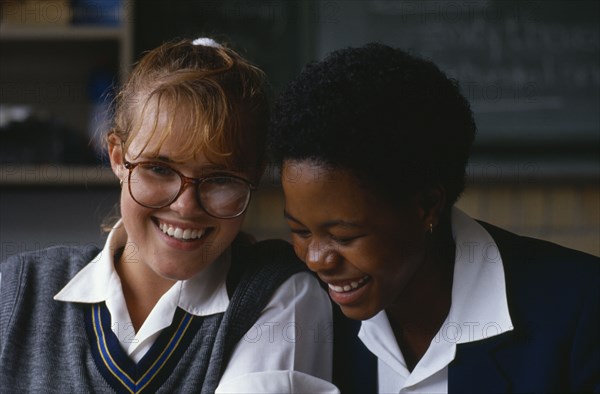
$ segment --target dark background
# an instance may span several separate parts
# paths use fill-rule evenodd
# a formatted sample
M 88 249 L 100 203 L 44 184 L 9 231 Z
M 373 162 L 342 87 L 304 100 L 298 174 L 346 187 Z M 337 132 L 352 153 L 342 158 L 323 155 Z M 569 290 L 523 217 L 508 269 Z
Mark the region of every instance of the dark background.
M 550 159 L 557 156 L 582 163 L 584 158 L 591 159 L 598 153 L 600 114 L 600 32 L 599 27 L 600 1 L 391 1 L 387 0 L 333 1 L 206 1 L 176 0 L 167 2 L 155 1 L 139 2 L 135 9 L 135 52 L 140 53 L 159 44 L 167 37 L 191 37 L 206 35 L 223 39 L 262 67 L 269 76 L 276 92 L 296 74 L 305 62 L 322 58 L 331 50 L 352 45 L 361 45 L 369 41 L 379 41 L 430 58 L 451 76 L 459 81 L 476 114 L 479 128 L 478 153 L 488 155 L 533 155 Z
M 542 237 L 599 254 L 600 220 L 600 150 L 600 1 L 497 1 L 290 0 L 141 1 L 129 2 L 132 11 L 122 16 L 131 26 L 131 64 L 144 52 L 170 39 L 208 36 L 228 44 L 262 68 L 269 77 L 275 96 L 302 68 L 305 63 L 321 59 L 333 49 L 379 41 L 431 59 L 450 76 L 458 80 L 475 113 L 479 133 L 468 171 L 470 194 L 466 194 L 461 207 L 474 215 L 519 232 Z M 118 51 L 113 38 L 90 42 L 73 38 L 50 40 L 43 39 L 9 38 L 4 21 L 0 28 L 0 104 L 30 104 L 53 114 L 53 126 L 29 132 L 0 129 L 0 245 L 0 259 L 21 251 L 41 248 L 57 243 L 103 243 L 99 224 L 117 200 L 119 186 L 99 160 L 84 155 L 75 143 L 80 137 L 87 149 L 90 136 L 85 125 L 95 102 L 89 91 L 89 75 L 98 75 L 97 70 L 108 70 L 116 81 L 127 69 L 119 69 Z M 270 170 L 247 218 L 247 229 L 261 238 L 288 235 L 281 217 L 282 202 L 275 171 Z M 39 19 L 34 10 L 26 17 Z M 55 164 L 61 173 L 58 178 L 53 171 Z M 51 32 L 54 26 L 39 26 Z

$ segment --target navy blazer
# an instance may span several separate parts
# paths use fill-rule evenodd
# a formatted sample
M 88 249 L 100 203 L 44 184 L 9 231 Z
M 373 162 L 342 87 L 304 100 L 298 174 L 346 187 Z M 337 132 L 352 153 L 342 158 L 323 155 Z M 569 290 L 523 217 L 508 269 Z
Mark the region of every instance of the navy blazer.
M 497 243 L 503 262 L 509 311 L 515 330 L 487 339 L 458 345 L 455 359 L 449 364 L 448 379 L 449 393 L 568 392 L 600 392 L 600 258 L 540 240 L 516 235 L 486 223 L 480 222 Z M 335 307 L 334 322 L 334 382 L 343 393 L 377 393 L 377 361 L 357 337 L 359 322 L 351 322 Z

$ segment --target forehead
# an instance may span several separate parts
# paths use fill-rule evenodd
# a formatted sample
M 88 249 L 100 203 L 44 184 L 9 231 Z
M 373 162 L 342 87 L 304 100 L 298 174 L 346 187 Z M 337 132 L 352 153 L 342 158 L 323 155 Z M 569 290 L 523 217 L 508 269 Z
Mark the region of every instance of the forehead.
M 349 171 L 309 161 L 286 161 L 282 168 L 282 185 L 284 189 L 286 212 L 300 220 L 308 220 L 309 217 L 318 221 L 340 220 L 361 221 L 374 214 L 381 206 L 374 195 L 362 186 L 357 178 Z
M 334 228 L 355 228 L 375 235 L 381 239 L 395 238 L 408 232 L 419 232 L 419 209 L 416 200 L 410 200 L 403 204 L 393 205 L 388 201 L 379 197 L 361 182 L 352 172 L 342 169 L 334 169 L 309 162 L 286 162 L 282 168 L 282 184 L 284 192 L 286 218 L 313 231 L 328 231 Z
M 137 128 L 132 131 L 129 142 L 129 151 L 134 155 L 159 153 L 163 154 L 175 150 L 174 148 L 182 146 L 186 139 L 187 129 L 178 116 L 168 115 L 165 110 L 159 113 L 154 108 L 150 108 L 141 118 Z
M 288 160 L 283 163 L 282 170 L 282 181 L 290 184 L 299 183 L 305 186 L 310 185 L 314 186 L 316 185 L 325 186 L 328 184 L 341 181 L 352 181 L 352 176 L 348 171 L 341 169 L 336 169 L 329 165 L 310 160 Z
M 127 151 L 131 157 L 135 158 L 140 156 L 153 157 L 163 156 L 178 162 L 196 161 L 200 158 L 222 167 L 228 167 L 230 163 L 225 155 L 215 154 L 206 143 L 212 132 L 203 115 L 197 108 L 193 108 L 187 103 L 172 103 L 164 100 L 159 107 L 154 99 L 139 105 L 134 109 L 135 119 L 132 130 L 126 145 Z

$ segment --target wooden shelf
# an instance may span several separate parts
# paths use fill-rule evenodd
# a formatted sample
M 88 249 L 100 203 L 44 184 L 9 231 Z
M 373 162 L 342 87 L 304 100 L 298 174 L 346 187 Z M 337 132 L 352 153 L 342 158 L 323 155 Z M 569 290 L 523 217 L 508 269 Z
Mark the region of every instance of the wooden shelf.
M 0 43 L 2 47 L 2 84 L 9 87 L 3 92 L 1 105 L 27 105 L 60 119 L 62 123 L 71 129 L 83 132 L 89 129 L 89 123 L 92 115 L 93 99 L 88 97 L 90 78 L 101 63 L 111 73 L 118 74 L 121 83 L 127 79 L 133 59 L 133 23 L 132 14 L 133 0 L 122 0 L 122 17 L 118 25 L 74 24 L 61 23 L 49 24 L 20 24 L 5 20 L 0 23 Z M 21 165 L 16 164 L 0 165 L 0 187 L 19 188 L 83 188 L 87 187 L 118 188 L 119 183 L 109 167 L 100 165 L 82 165 L 50 164 Z
M 0 166 L 0 186 L 17 186 L 21 187 L 36 186 L 41 186 L 50 187 L 57 186 L 61 187 L 66 186 L 118 186 L 118 181 L 111 168 L 99 165 L 97 166 L 70 166 L 55 164 L 42 164 L 38 165 L 4 165 Z
M 125 28 L 118 26 L 74 26 L 70 25 L 60 26 L 29 26 L 7 25 L 0 25 L 0 41 L 26 41 L 30 40 L 41 41 L 68 40 L 99 40 L 112 39 L 117 40 L 122 39 L 125 33 Z

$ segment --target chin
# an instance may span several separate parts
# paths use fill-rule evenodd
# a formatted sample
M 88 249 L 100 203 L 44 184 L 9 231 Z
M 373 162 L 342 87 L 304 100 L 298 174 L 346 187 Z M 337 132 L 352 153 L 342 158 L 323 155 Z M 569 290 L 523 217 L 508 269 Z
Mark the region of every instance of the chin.
M 189 278 L 189 276 L 187 276 L 181 275 L 177 273 L 173 273 L 167 272 L 169 273 L 159 273 L 160 276 L 165 279 L 173 281 L 185 280 Z
M 367 320 L 375 316 L 380 310 L 371 310 L 370 308 L 352 307 L 344 306 L 340 306 L 342 313 L 347 317 L 354 320 Z
M 176 266 L 170 266 L 168 267 L 158 267 L 154 270 L 157 275 L 165 279 L 173 281 L 185 280 L 191 278 L 196 272 L 183 271 Z

